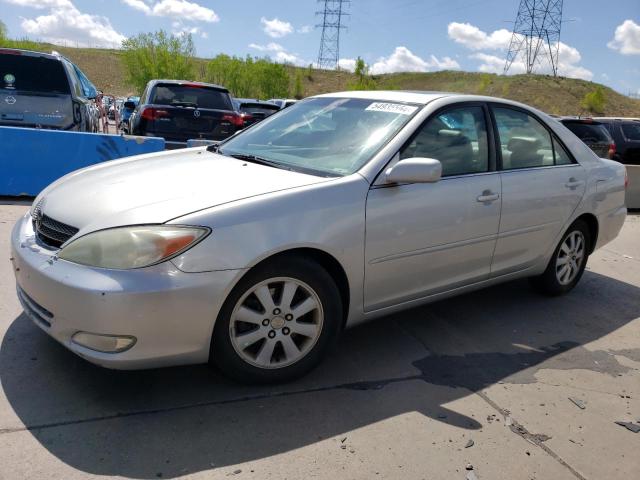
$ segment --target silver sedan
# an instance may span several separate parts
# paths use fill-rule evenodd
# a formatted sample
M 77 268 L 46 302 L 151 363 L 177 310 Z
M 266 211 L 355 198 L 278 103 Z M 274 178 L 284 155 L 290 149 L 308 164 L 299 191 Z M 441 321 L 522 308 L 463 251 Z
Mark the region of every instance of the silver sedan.
M 559 122 L 528 106 L 493 98 L 441 93 L 391 92 L 349 92 L 310 97 L 218 145 L 135 157 L 96 165 L 67 175 L 44 190 L 13 230 L 12 249 L 18 294 L 26 313 L 48 334 L 85 359 L 107 368 L 130 369 L 210 362 L 231 377 L 250 382 L 285 381 L 303 374 L 317 364 L 344 328 L 403 309 L 521 277 L 529 277 L 536 290 L 549 295 L 566 294 L 578 284 L 590 253 L 615 238 L 625 221 L 625 167 L 598 157 Z

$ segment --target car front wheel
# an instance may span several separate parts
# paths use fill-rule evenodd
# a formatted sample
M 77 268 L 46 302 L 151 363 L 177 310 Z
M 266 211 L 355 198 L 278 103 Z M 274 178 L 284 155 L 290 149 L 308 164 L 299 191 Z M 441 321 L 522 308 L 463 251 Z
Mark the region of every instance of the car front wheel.
M 554 296 L 561 295 L 570 291 L 575 287 L 583 275 L 589 255 L 591 243 L 589 228 L 585 222 L 578 220 L 572 224 L 563 237 L 556 249 L 544 273 L 538 277 L 532 279 L 533 286 L 542 293 Z
M 339 332 L 342 318 L 342 304 L 340 295 L 335 283 L 326 270 L 316 263 L 305 258 L 291 257 L 260 266 L 247 274 L 232 291 L 221 310 L 214 329 L 210 357 L 213 363 L 225 374 L 237 380 L 254 383 L 268 383 L 289 381 L 303 375 L 317 365 Z

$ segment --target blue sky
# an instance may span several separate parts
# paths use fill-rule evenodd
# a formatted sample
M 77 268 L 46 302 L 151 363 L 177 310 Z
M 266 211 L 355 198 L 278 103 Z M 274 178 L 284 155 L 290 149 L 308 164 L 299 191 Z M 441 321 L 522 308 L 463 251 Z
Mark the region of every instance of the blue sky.
M 70 45 L 115 46 L 125 37 L 162 28 L 174 32 L 190 31 L 193 35 L 199 56 L 212 56 L 218 53 L 267 55 L 277 60 L 305 65 L 317 59 L 321 31 L 314 28 L 319 19 L 313 13 L 321 6 L 313 0 L 45 0 L 0 0 L 0 18 L 7 26 L 11 36 L 47 40 Z M 501 72 L 519 0 L 353 0 L 349 8 L 350 16 L 341 43 L 341 66 L 349 68 L 357 56 L 362 56 L 376 73 L 399 71 L 431 71 L 445 68 L 472 71 Z M 565 0 L 560 56 L 560 74 L 604 83 L 623 93 L 640 93 L 640 0 Z M 512 69 L 516 73 L 524 67 L 517 62 Z

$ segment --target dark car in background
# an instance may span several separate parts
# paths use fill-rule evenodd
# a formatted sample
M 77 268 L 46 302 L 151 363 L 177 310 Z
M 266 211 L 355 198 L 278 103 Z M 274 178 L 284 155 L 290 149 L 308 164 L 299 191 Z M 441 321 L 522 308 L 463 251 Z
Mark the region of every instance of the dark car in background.
M 131 134 L 135 135 L 164 137 L 168 148 L 178 148 L 186 146 L 186 142 L 191 139 L 224 140 L 244 127 L 239 114 L 234 110 L 229 92 L 226 88 L 213 84 L 176 80 L 151 80 L 140 97 L 140 102 L 131 115 L 130 124 Z
M 603 123 L 590 118 L 560 118 L 559 121 L 570 130 L 592 150 L 601 158 L 610 159 L 614 159 L 616 152 L 616 145 L 611 135 Z
M 0 126 L 7 126 L 95 132 L 97 128 L 94 108 L 92 100 L 97 96 L 97 90 L 80 69 L 66 58 L 56 53 L 50 54 L 25 50 L 0 48 Z
M 294 99 L 270 99 L 266 101 L 276 104 L 281 109 L 287 108 L 298 102 L 298 100 Z
M 120 123 L 118 127 L 120 131 L 125 133 L 129 133 L 130 129 L 130 119 L 135 109 L 138 105 L 141 97 L 133 96 L 129 96 L 124 102 L 122 106 L 120 117 Z
M 616 151 L 614 159 L 628 165 L 640 165 L 640 120 L 636 119 L 614 118 L 603 118 L 595 119 L 605 126 L 613 138 L 616 146 Z
M 264 119 L 280 110 L 279 106 L 268 101 L 262 101 L 250 99 L 234 98 L 233 101 L 235 110 L 241 115 L 243 123 L 243 127 L 247 127 Z

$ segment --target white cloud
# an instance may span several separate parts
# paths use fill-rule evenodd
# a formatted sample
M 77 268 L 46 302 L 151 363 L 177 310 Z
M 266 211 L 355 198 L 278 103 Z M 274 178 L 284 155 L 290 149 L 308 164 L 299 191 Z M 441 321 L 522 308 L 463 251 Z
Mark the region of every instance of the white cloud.
M 202 6 L 197 3 L 186 0 L 160 0 L 153 3 L 149 0 L 145 1 L 141 0 L 120 0 L 125 4 L 136 10 L 151 16 L 167 17 L 178 18 L 182 21 L 198 21 L 214 23 L 219 21 L 219 17 L 212 9 Z
M 281 45 L 274 42 L 263 45 L 253 43 L 249 44 L 250 48 L 266 53 L 274 62 L 292 64 L 298 66 L 304 66 L 312 63 L 305 60 L 296 54 L 288 51 Z
M 201 27 L 185 25 L 180 21 L 173 21 L 172 24 L 172 34 L 178 36 L 185 35 L 183 34 L 197 35 L 204 39 L 208 38 L 208 35 Z
M 351 72 L 355 71 L 356 61 L 356 59 L 346 58 L 341 58 L 343 59 L 339 59 L 338 64 L 339 68 L 344 70 L 351 71 Z
M 449 38 L 462 45 L 473 50 L 485 50 L 507 49 L 513 33 L 508 30 L 504 29 L 497 30 L 489 34 L 481 30 L 477 27 L 468 23 L 463 23 L 453 22 L 448 25 L 448 32 Z
M 425 72 L 434 69 L 460 69 L 459 63 L 449 57 L 445 57 L 441 60 L 433 55 L 426 61 L 412 52 L 406 47 L 399 45 L 389 57 L 382 57 L 370 67 L 370 72 L 377 75 L 381 74 L 399 72 Z
M 581 55 L 578 50 L 561 42 L 558 55 L 558 74 L 566 77 L 590 80 L 593 78 L 593 72 L 577 64 L 581 61 Z M 478 60 L 482 63 L 478 66 L 478 71 L 485 72 L 502 74 L 504 69 L 506 58 L 481 52 L 470 55 L 470 58 Z M 522 58 L 518 58 L 512 64 L 509 70 L 509 74 L 519 74 L 526 73 L 526 66 Z M 548 74 L 552 73 L 549 65 L 545 65 L 539 72 Z
M 142 0 L 121 0 L 122 2 L 123 3 L 135 9 L 147 14 L 151 14 L 152 10 L 150 6 Z
M 269 36 L 273 38 L 280 38 L 292 33 L 294 30 L 292 25 L 288 22 L 279 20 L 278 17 L 270 20 L 263 17 L 261 19 L 261 23 L 263 27 L 263 31 Z
M 612 40 L 607 44 L 609 48 L 619 51 L 622 55 L 640 55 L 640 26 L 632 20 L 628 19 L 616 28 L 613 41 Z
M 448 27 L 448 34 L 451 39 L 471 50 L 477 51 L 482 50 L 507 50 L 512 34 L 508 30 L 500 29 L 488 34 L 477 27 L 468 23 L 451 22 Z M 593 79 L 593 72 L 579 65 L 581 58 L 580 52 L 575 48 L 560 42 L 558 54 L 558 74 L 563 76 L 588 80 Z M 471 54 L 470 58 L 481 61 L 477 69 L 482 72 L 503 73 L 506 60 L 503 56 L 482 52 Z M 526 66 L 522 58 L 517 58 L 512 64 L 509 70 L 510 74 L 526 73 Z M 551 73 L 551 68 L 543 62 L 543 66 L 538 73 Z M 544 43 L 540 49 L 549 49 L 548 44 Z
M 304 25 L 297 30 L 297 33 L 305 34 L 309 33 L 313 31 L 313 27 L 310 25 Z
M 70 0 L 40 0 L 36 3 L 28 0 L 9 0 L 13 3 L 38 8 L 50 8 L 49 14 L 39 16 L 35 18 L 24 18 L 21 23 L 21 27 L 28 34 L 55 43 L 73 43 L 84 46 L 97 46 L 115 48 L 119 48 L 125 37 L 113 28 L 108 18 L 101 16 L 88 14 L 80 12 Z

